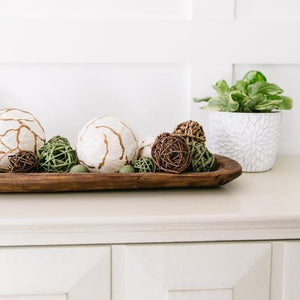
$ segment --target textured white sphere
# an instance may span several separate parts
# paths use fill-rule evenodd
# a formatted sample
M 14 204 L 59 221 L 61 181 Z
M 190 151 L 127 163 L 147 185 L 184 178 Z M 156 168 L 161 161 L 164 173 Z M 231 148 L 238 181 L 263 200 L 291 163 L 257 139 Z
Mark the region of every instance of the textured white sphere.
M 140 144 L 139 143 L 138 154 L 138 158 L 144 157 L 148 157 L 151 158 L 151 149 L 154 142 L 155 142 L 156 136 L 149 136 L 142 140 Z
M 8 156 L 15 154 L 20 151 L 31 151 L 35 152 L 39 149 L 44 145 L 46 139 L 44 129 L 36 118 L 29 112 L 18 109 L 9 108 L 7 109 L 0 110 L 0 169 L 6 171 L 8 170 Z
M 279 137 L 281 122 L 281 112 L 263 113 L 252 113 L 210 112 L 210 128 L 208 138 L 208 148 L 214 153 L 226 156 L 238 161 L 241 165 L 244 172 L 260 172 L 270 170 L 273 166 L 277 153 L 279 142 Z
M 131 128 L 124 122 L 117 117 L 113 116 L 106 116 L 104 117 L 96 118 L 87 123 L 83 128 L 79 134 L 76 148 L 78 157 L 81 163 L 88 167 L 91 172 L 111 173 L 118 172 L 121 168 L 123 166 L 133 160 L 136 156 L 138 144 L 138 140 L 137 136 Z

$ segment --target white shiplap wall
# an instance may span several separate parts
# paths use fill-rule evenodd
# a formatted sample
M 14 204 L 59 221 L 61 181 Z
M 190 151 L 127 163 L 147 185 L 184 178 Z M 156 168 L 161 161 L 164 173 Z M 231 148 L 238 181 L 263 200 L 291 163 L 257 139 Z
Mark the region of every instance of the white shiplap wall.
M 283 87 L 287 93 L 295 98 L 295 110 L 284 113 L 284 124 L 282 133 L 281 154 L 300 154 L 300 139 L 298 134 L 300 107 L 298 103 L 300 72 L 300 2 L 294 0 L 109 0 L 0 0 L 0 107 L 10 106 L 21 107 L 34 113 L 44 124 L 48 137 L 58 134 L 66 135 L 74 142 L 77 132 L 91 117 L 109 114 L 117 114 L 129 121 L 142 137 L 173 128 L 177 122 L 194 117 L 208 128 L 207 115 L 191 102 L 192 96 L 202 96 L 212 93 L 211 85 L 223 77 L 230 81 L 241 76 L 248 68 L 261 68 L 269 78 Z

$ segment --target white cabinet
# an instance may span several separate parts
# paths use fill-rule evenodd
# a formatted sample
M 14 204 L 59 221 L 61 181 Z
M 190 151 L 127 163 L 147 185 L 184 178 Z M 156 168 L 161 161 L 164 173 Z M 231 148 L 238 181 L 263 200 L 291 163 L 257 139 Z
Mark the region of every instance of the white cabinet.
M 76 246 L 58 247 L 38 247 L 0 248 L 0 300 L 100 300 L 110 300 L 110 248 L 97 246 Z
M 93 246 L 0 247 L 0 300 L 158 300 L 293 300 L 300 299 L 300 287 L 298 281 L 300 270 L 300 242 L 215 242 L 213 243 L 143 244 L 129 245 Z
M 161 245 L 123 246 L 113 246 L 113 266 L 112 270 L 113 280 L 113 300 L 188 300 L 254 300 L 267 300 L 270 296 L 270 280 L 272 247 L 272 243 L 252 243 L 229 243 Z

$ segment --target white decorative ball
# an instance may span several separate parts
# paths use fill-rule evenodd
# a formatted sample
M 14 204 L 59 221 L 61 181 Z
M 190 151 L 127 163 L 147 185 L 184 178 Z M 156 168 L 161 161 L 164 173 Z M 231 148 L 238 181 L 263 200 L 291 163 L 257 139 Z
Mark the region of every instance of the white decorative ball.
M 117 117 L 113 116 L 104 116 L 106 117 L 95 118 L 85 125 L 79 134 L 76 148 L 78 157 L 81 163 L 85 165 L 91 172 L 112 173 L 117 172 L 126 164 L 135 159 L 138 145 L 138 140 L 137 136 L 131 128 L 124 122 Z
M 8 158 L 9 155 L 13 155 L 20 151 L 31 151 L 35 152 L 39 149 L 44 145 L 46 139 L 44 130 L 39 121 L 29 112 L 18 109 L 10 108 L 6 109 L 0 110 L 0 169 L 7 172 L 9 163 Z
M 151 158 L 151 149 L 154 142 L 155 142 L 156 136 L 149 136 L 142 140 L 139 146 L 138 151 L 138 158 L 144 157 L 148 157 Z

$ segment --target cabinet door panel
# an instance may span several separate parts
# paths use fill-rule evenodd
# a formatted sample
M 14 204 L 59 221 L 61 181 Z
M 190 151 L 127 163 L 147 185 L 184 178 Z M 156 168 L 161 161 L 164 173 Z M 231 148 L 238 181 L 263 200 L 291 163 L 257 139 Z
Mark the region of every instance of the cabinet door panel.
M 291 300 L 300 299 L 300 287 L 299 283 L 300 269 L 300 242 L 275 242 L 273 245 L 273 253 L 272 276 L 272 295 L 271 300 Z
M 84 299 L 95 300 L 110 300 L 110 248 L 106 247 L 90 246 L 86 247 L 76 246 L 68 247 L 40 247 L 18 248 L 4 248 L 0 249 L 0 300 L 80 300 Z
M 264 300 L 269 299 L 271 258 L 271 243 L 218 243 L 213 244 L 159 245 L 129 246 L 113 246 L 113 300 L 136 300 L 140 299 L 147 300 L 198 300 L 202 299 L 209 300 Z

